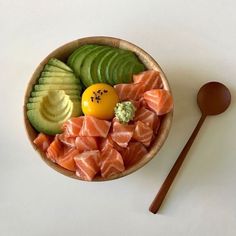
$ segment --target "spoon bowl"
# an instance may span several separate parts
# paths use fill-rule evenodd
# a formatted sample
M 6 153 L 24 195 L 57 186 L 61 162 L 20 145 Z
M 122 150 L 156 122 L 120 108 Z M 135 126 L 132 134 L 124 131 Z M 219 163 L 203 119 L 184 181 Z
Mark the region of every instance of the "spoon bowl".
M 231 95 L 229 90 L 226 86 L 221 83 L 217 82 L 209 82 L 201 87 L 198 93 L 197 98 L 197 102 L 200 109 L 203 115 L 215 115 L 219 114 L 223 112 L 227 109 L 230 104 L 231 100 Z

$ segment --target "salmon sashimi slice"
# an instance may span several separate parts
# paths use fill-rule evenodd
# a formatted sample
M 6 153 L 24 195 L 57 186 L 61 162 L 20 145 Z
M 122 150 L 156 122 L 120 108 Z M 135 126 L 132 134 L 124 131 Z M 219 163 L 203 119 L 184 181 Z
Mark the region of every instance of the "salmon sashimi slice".
M 143 144 L 139 142 L 130 142 L 128 146 L 123 155 L 123 160 L 126 168 L 130 167 L 138 162 L 143 158 L 146 153 L 147 155 L 147 150 Z
M 81 117 L 73 117 L 68 120 L 62 125 L 62 129 L 67 137 L 75 137 L 79 136 L 79 134 L 83 124 L 84 116 L 79 116 Z
M 129 142 L 131 139 L 133 135 L 134 129 L 134 125 L 126 124 L 122 124 L 117 121 L 114 121 L 111 135 L 112 140 L 117 144 L 122 147 L 127 147 Z
M 160 76 L 160 72 L 159 72 L 155 70 L 148 70 L 135 75 L 133 75 L 133 80 L 135 84 L 138 83 L 142 83 L 142 86 L 144 86 L 144 92 L 153 89 L 159 89 L 163 87 L 162 80 Z
M 144 91 L 144 86 L 142 86 L 142 83 L 138 83 L 134 84 L 132 83 L 130 84 L 118 84 L 114 86 L 115 89 L 118 95 L 120 101 L 131 100 L 138 100 L 142 95 Z
M 145 108 L 149 108 L 147 104 L 147 103 L 143 97 L 143 95 L 138 101 L 140 105 L 139 104 L 139 108 L 144 107 Z
M 153 130 L 147 125 L 140 121 L 138 121 L 135 123 L 135 127 L 133 135 L 133 139 L 144 144 L 147 148 L 150 144 L 153 136 Z
M 92 151 L 87 151 L 79 154 L 74 157 L 74 158 L 76 165 L 76 175 L 82 179 L 85 180 L 91 181 L 94 177 L 100 170 L 100 162 L 101 164 L 100 155 L 100 151 L 98 150 L 94 150 Z
M 52 137 L 50 137 L 50 136 L 43 133 L 39 133 L 37 137 L 33 140 L 33 142 L 39 150 L 45 152 L 48 148 L 50 145 L 52 141 Z
M 139 100 L 130 100 L 130 103 L 131 101 L 134 106 L 135 106 L 136 110 L 137 110 L 141 107 L 142 103 L 141 97 Z
M 106 148 L 105 150 L 101 152 L 101 168 L 100 166 L 101 172 L 101 176 L 104 178 L 106 178 L 119 173 L 125 170 L 124 163 L 121 155 L 118 151 L 113 148 Z
M 145 101 L 146 101 L 148 106 L 151 110 L 155 111 L 157 115 L 163 115 L 169 112 L 173 109 L 173 100 L 172 96 L 169 91 L 161 89 L 155 89 L 145 92 L 143 96 Z
M 156 114 L 155 112 L 149 110 L 144 107 L 141 107 L 140 109 L 136 111 L 134 121 L 140 121 L 149 126 L 154 132 L 155 133 L 157 133 L 157 131 L 160 125 L 160 119 Z
M 81 152 L 93 150 L 97 150 L 98 148 L 98 147 L 97 143 L 96 138 L 92 137 L 82 137 L 78 136 L 77 138 L 76 136 L 75 144 L 76 148 Z
M 78 150 L 74 148 L 70 148 L 70 149 L 65 150 L 63 154 L 64 155 L 62 155 L 58 158 L 57 163 L 64 168 L 71 171 L 76 171 L 76 165 L 74 159 L 75 156 L 79 154 L 79 151 Z
M 110 134 L 107 134 L 109 135 L 106 138 L 102 138 L 100 141 L 99 148 L 102 152 L 103 151 L 108 148 L 113 148 L 115 149 L 122 154 L 125 150 L 125 148 L 123 148 L 113 141 L 113 140 Z
M 69 137 L 65 132 L 63 133 L 62 133 L 58 135 L 58 139 L 65 145 L 69 147 L 75 147 L 75 137 Z
M 84 119 L 82 127 L 80 132 L 80 136 L 100 137 L 106 137 L 108 134 L 111 124 L 111 122 L 104 120 L 98 119 L 92 116 L 84 116 Z
M 46 153 L 47 159 L 48 157 L 51 161 L 56 162 L 57 162 L 58 158 L 62 155 L 63 155 L 64 150 L 63 143 L 59 140 L 58 136 L 55 136 L 54 140 L 47 149 Z
M 112 139 L 110 134 L 107 134 L 109 135 L 105 138 L 101 138 L 99 145 L 99 149 L 102 151 L 106 149 L 107 148 L 113 148 L 115 144 L 113 140 Z

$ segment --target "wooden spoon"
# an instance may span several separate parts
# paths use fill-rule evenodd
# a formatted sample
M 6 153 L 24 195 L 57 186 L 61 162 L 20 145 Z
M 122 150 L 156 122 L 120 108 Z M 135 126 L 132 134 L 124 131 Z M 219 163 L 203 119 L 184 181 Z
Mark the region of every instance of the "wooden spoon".
M 230 92 L 228 88 L 222 84 L 218 82 L 209 82 L 201 87 L 198 93 L 197 98 L 197 102 L 202 114 L 202 115 L 197 125 L 188 141 L 184 147 L 178 158 L 169 173 L 152 203 L 149 209 L 152 213 L 156 214 L 160 207 L 167 193 L 185 158 L 192 144 L 202 125 L 205 119 L 209 115 L 215 115 L 219 114 L 223 112 L 227 109 L 230 104 L 231 100 L 231 96 Z

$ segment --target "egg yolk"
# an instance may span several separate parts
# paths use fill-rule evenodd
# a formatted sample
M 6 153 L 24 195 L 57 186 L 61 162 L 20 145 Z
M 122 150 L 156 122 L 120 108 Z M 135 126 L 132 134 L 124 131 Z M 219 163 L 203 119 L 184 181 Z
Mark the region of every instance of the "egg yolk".
M 118 101 L 118 96 L 114 88 L 111 86 L 107 84 L 101 83 L 97 83 L 99 84 L 94 84 L 90 86 L 83 92 L 81 106 L 82 104 L 82 110 L 85 115 L 91 115 L 97 118 L 102 119 L 112 119 L 114 116 L 114 108 L 116 104 Z

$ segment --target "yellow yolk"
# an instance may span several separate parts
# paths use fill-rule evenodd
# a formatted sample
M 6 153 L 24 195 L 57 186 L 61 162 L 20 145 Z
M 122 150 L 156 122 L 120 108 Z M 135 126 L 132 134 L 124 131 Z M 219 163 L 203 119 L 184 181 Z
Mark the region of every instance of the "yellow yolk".
M 85 115 L 91 115 L 97 118 L 102 119 L 112 119 L 114 116 L 114 108 L 116 104 L 118 101 L 118 96 L 114 88 L 111 86 L 107 84 L 103 83 L 97 83 L 99 84 L 94 84 L 90 86 L 83 92 L 82 97 L 82 110 Z

